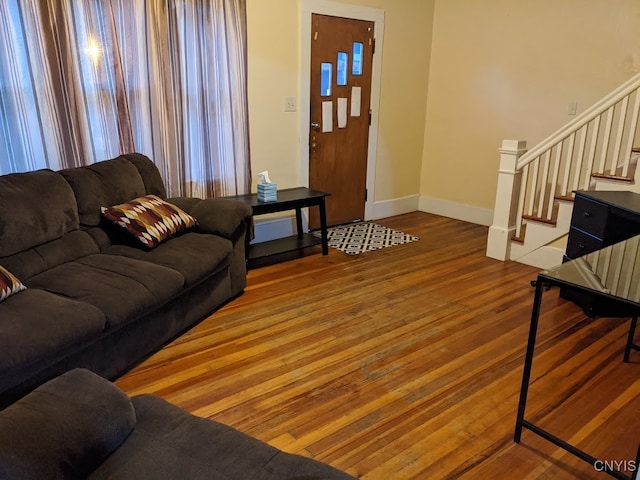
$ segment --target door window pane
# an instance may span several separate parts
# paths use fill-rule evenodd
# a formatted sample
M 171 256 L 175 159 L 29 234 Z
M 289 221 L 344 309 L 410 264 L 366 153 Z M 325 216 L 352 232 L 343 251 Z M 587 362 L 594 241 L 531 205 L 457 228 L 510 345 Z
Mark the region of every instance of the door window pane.
M 359 42 L 354 42 L 353 47 L 353 54 L 352 75 L 362 75 L 362 65 L 363 47 L 363 43 Z
M 332 76 L 332 63 L 327 63 L 323 62 L 321 65 L 321 96 L 331 96 Z
M 337 85 L 342 86 L 347 85 L 347 80 L 348 58 L 348 54 L 345 52 L 337 52 L 337 77 L 336 79 Z

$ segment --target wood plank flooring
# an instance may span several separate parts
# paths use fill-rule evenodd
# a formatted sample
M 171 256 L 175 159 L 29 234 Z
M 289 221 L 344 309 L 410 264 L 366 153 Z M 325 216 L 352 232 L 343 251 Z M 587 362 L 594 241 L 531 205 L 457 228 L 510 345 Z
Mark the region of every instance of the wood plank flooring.
M 420 237 L 420 241 L 351 257 L 331 248 L 327 257 L 316 254 L 250 271 L 245 293 L 115 382 L 129 394 L 154 393 L 195 414 L 223 422 L 282 449 L 318 459 L 366 480 L 453 479 L 597 479 L 610 477 L 525 430 L 519 446 L 512 441 L 533 293 L 530 283 L 539 269 L 512 262 L 501 262 L 485 257 L 487 228 L 425 213 L 412 213 L 376 222 Z M 558 297 L 557 289 L 545 293 L 526 417 L 605 461 L 634 460 L 640 437 L 640 354 L 633 352 L 630 364 L 622 363 L 623 348 L 629 323 L 627 319 L 587 319 L 575 305 Z

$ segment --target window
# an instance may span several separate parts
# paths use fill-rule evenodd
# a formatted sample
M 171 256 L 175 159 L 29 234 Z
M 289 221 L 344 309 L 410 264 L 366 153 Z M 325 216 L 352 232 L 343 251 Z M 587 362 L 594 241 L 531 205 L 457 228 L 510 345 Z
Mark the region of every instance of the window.
M 332 69 L 333 65 L 331 63 L 323 62 L 321 65 L 321 96 L 328 97 L 326 96 L 331 96 L 332 92 Z
M 353 58 L 352 71 L 352 75 L 362 75 L 363 49 L 363 44 L 360 42 L 353 42 Z
M 337 64 L 336 62 L 337 68 L 336 81 L 337 85 L 342 86 L 348 85 L 347 84 L 348 60 L 348 54 L 344 52 L 338 52 L 337 57 Z

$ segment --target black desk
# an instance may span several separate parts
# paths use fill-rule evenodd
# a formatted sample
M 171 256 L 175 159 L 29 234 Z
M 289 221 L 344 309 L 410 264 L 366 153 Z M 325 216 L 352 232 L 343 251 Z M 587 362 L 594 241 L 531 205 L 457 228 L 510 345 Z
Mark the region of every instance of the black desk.
M 290 210 L 296 210 L 296 223 L 297 231 L 296 235 L 248 245 L 247 252 L 247 259 L 250 266 L 256 265 L 258 260 L 275 255 L 299 250 L 316 245 L 322 244 L 322 255 L 328 255 L 328 246 L 325 199 L 329 193 L 314 190 L 304 187 L 277 190 L 277 200 L 268 202 L 259 201 L 256 194 L 250 194 L 225 197 L 244 202 L 252 207 L 253 216 Z M 321 237 L 319 238 L 312 234 L 303 232 L 301 208 L 318 206 L 321 225 Z
M 640 311 L 640 286 L 638 282 L 640 275 L 640 235 L 626 240 L 567 262 L 538 274 L 532 313 L 514 437 L 516 443 L 520 443 L 523 427 L 531 431 L 593 465 L 598 460 L 594 457 L 528 421 L 524 417 L 536 340 L 536 335 L 543 292 L 551 287 L 567 287 L 615 306 L 621 317 L 631 317 L 630 327 L 622 361 L 628 362 L 632 351 L 640 351 L 640 346 L 634 343 L 635 332 Z M 613 477 L 623 479 L 637 479 L 640 466 L 640 444 L 635 461 L 636 468 L 631 477 L 616 470 L 605 470 Z

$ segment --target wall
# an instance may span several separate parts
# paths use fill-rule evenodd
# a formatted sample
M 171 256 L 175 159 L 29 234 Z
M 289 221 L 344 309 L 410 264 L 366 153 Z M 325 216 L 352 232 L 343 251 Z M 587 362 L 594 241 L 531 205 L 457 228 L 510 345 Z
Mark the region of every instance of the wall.
M 423 147 L 433 7 L 436 0 L 351 0 L 344 3 L 385 10 L 384 51 L 375 53 L 383 56 L 381 83 L 375 200 L 381 202 L 418 194 L 420 187 L 420 171 L 423 159 Z M 301 134 L 306 136 L 307 132 L 300 132 L 299 112 L 284 112 L 285 97 L 294 96 L 299 99 L 300 61 L 300 0 L 247 0 L 250 139 L 253 174 L 268 169 L 271 177 L 281 188 L 300 185 L 300 162 L 299 147 Z
M 531 147 L 572 119 L 568 114 L 568 103 L 577 102 L 578 114 L 640 70 L 640 3 L 636 0 L 539 0 L 437 0 L 435 5 L 422 170 L 420 188 L 422 209 L 480 223 L 490 222 L 495 200 L 499 149 L 502 139 L 524 139 Z

